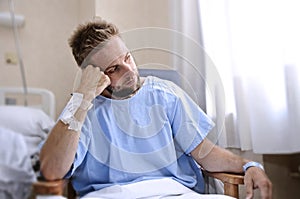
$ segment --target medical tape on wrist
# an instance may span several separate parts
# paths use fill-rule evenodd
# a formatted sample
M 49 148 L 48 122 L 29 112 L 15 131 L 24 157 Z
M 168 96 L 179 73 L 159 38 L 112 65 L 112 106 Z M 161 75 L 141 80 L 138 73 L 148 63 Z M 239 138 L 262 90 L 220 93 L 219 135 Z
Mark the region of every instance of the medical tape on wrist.
M 85 101 L 85 103 L 83 103 L 84 99 L 83 101 L 83 94 L 79 93 L 73 93 L 71 98 L 67 104 L 65 109 L 59 119 L 65 124 L 66 124 L 70 125 L 68 127 L 69 130 L 80 131 L 82 126 L 82 122 L 79 122 L 74 116 L 78 108 L 82 108 L 84 110 L 89 110 L 91 107 L 92 106 L 90 102 Z M 81 104 L 84 104 L 84 107 L 80 107 L 83 105 Z M 86 104 L 89 103 L 88 105 Z
M 253 167 L 257 167 L 263 170 L 264 170 L 264 168 L 260 163 L 252 161 L 249 162 L 244 165 L 243 164 L 243 168 L 244 174 L 246 172 L 248 168 Z

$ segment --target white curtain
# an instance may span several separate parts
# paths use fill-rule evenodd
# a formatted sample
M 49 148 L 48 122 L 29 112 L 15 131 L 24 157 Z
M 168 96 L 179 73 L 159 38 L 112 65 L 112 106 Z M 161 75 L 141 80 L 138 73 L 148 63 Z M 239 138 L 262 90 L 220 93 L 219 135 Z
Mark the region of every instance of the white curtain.
M 252 150 L 256 153 L 268 154 L 291 153 L 300 152 L 300 44 L 300 28 L 298 20 L 300 19 L 300 5 L 297 1 L 285 0 L 266 0 L 262 1 L 256 0 L 227 0 L 211 1 L 199 0 L 200 15 L 202 26 L 204 45 L 205 49 L 219 72 L 225 89 L 227 131 L 224 143 L 228 147 L 237 147 L 243 150 Z
M 172 38 L 172 54 L 177 56 L 172 56 L 172 67 L 178 72 L 182 79 L 182 86 L 184 89 L 194 100 L 213 120 L 216 124 L 216 128 L 208 135 L 209 139 L 213 142 L 224 147 L 228 146 L 228 141 L 227 136 L 232 138 L 235 136 L 230 132 L 235 132 L 230 130 L 234 126 L 230 122 L 232 119 L 232 114 L 225 116 L 225 95 L 221 77 L 220 76 L 213 63 L 203 47 L 202 26 L 201 27 L 202 20 L 200 16 L 200 3 L 198 0 L 180 1 L 176 1 L 170 0 L 170 13 L 172 13 L 171 20 L 172 34 L 168 37 Z

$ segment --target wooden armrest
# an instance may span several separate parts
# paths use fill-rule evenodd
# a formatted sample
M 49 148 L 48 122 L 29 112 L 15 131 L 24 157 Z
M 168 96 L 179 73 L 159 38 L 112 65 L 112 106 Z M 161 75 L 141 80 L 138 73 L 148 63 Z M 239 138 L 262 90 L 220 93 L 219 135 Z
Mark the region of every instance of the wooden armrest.
M 221 180 L 223 182 L 224 186 L 224 194 L 227 195 L 237 198 L 239 198 L 239 194 L 238 185 L 244 184 L 244 175 L 242 174 L 227 173 L 219 172 L 213 172 L 203 171 L 204 175 Z
M 244 175 L 242 174 L 229 173 L 219 172 L 213 172 L 203 171 L 205 175 L 215 178 L 216 178 L 220 180 L 224 183 L 237 184 L 235 185 L 244 184 Z
M 38 181 L 33 183 L 32 188 L 33 186 L 33 191 L 35 194 L 36 195 L 63 195 L 65 185 L 68 183 L 68 180 L 58 180 L 52 181 L 38 180 Z

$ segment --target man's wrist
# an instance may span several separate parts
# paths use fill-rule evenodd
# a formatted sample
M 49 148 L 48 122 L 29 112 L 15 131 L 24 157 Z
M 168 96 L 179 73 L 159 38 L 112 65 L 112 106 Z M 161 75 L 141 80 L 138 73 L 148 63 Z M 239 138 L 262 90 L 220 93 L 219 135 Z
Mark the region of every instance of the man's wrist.
M 81 108 L 83 110 L 90 110 L 92 108 L 93 104 L 92 105 L 91 100 L 87 100 L 85 95 L 81 93 L 79 93 L 75 92 L 71 94 L 72 96 L 72 97 L 76 98 L 79 102 L 80 104 L 78 108 Z
M 71 94 L 76 93 L 77 93 L 82 95 L 84 100 L 91 102 L 95 97 L 95 93 L 93 92 L 83 92 L 80 90 L 77 90 Z
M 83 110 L 86 110 L 87 111 L 91 109 L 93 105 L 90 101 L 83 99 L 79 107 L 80 108 Z
M 79 116 L 83 114 L 81 110 L 79 115 L 77 113 L 78 109 L 83 110 L 86 113 L 91 108 L 93 104 L 83 98 L 85 96 L 81 93 L 73 93 L 70 95 L 72 95 L 71 99 L 70 99 L 65 108 L 63 113 L 61 114 L 59 118 L 64 124 L 68 125 L 68 129 L 71 130 L 73 130 L 79 132 L 81 129 L 83 122 L 83 117 Z
M 247 163 L 243 165 L 243 169 L 244 173 L 251 167 L 257 167 L 263 170 L 264 170 L 264 169 L 263 165 L 257 162 L 251 161 L 249 162 L 247 162 Z

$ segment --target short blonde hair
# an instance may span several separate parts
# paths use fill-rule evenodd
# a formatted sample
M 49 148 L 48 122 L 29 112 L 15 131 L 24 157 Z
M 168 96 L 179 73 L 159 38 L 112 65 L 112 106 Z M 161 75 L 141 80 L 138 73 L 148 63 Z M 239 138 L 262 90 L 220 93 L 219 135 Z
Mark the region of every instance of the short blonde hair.
M 79 67 L 85 67 L 84 61 L 92 51 L 94 49 L 102 43 L 107 41 L 107 40 L 113 36 L 118 35 L 119 37 L 119 30 L 114 24 L 106 22 L 106 21 L 100 18 L 98 18 L 98 19 L 92 22 L 88 22 L 85 24 L 79 25 L 72 35 L 69 40 L 69 44 L 72 50 L 73 55 Z

